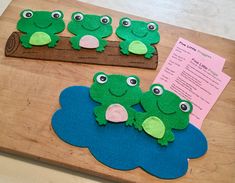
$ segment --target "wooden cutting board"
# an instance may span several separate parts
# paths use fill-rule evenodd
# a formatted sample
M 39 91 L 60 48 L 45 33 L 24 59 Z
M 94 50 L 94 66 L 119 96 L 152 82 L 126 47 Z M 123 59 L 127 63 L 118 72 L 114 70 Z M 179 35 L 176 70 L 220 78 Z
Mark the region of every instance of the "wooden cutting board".
M 64 12 L 66 24 L 70 19 L 72 11 L 81 11 L 86 13 L 101 14 L 110 14 L 113 18 L 114 30 L 118 23 L 120 17 L 127 16 L 134 18 L 136 17 L 113 11 L 89 5 L 72 0 L 65 0 L 61 1 L 55 0 L 43 0 L 39 1 L 27 0 L 14 0 L 0 18 L 0 91 L 0 151 L 17 154 L 49 163 L 84 172 L 104 178 L 121 182 L 125 181 L 132 182 L 164 182 L 146 173 L 139 168 L 131 171 L 120 171 L 109 168 L 96 161 L 87 149 L 74 147 L 61 141 L 52 130 L 51 125 L 51 117 L 55 111 L 59 106 L 58 99 L 60 91 L 64 88 L 73 85 L 84 85 L 89 86 L 92 82 L 92 77 L 95 72 L 102 71 L 109 73 L 134 74 L 139 76 L 142 82 L 141 86 L 145 91 L 152 82 L 178 38 L 182 37 L 206 48 L 227 59 L 223 71 L 232 77 L 232 80 L 223 93 L 216 104 L 210 112 L 203 124 L 202 130 L 207 137 L 209 144 L 209 150 L 207 154 L 201 158 L 194 160 L 190 160 L 188 172 L 185 176 L 176 180 L 175 182 L 233 182 L 235 179 L 234 175 L 235 163 L 235 109 L 234 105 L 235 101 L 235 97 L 234 93 L 235 89 L 234 75 L 235 61 L 235 42 L 221 38 L 161 23 L 159 23 L 161 37 L 161 41 L 158 46 L 159 58 L 159 65 L 157 71 L 153 70 L 107 66 L 71 63 L 56 62 L 28 59 L 12 58 L 4 56 L 4 49 L 7 39 L 12 32 L 16 30 L 16 23 L 19 17 L 19 12 L 26 8 L 30 8 L 34 10 L 52 10 L 59 9 Z M 115 41 L 119 39 L 113 34 L 108 40 Z M 60 34 L 63 36 L 72 36 L 66 31 Z

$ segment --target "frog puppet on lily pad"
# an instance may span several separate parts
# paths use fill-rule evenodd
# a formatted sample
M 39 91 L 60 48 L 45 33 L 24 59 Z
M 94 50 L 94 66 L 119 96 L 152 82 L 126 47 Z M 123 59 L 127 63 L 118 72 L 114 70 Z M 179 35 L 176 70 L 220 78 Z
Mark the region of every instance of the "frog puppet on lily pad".
M 71 33 L 75 35 L 76 36 L 71 37 L 70 41 L 73 48 L 77 50 L 80 50 L 81 48 L 96 49 L 96 51 L 100 52 L 104 51 L 105 47 L 106 46 L 108 42 L 102 38 L 109 37 L 112 33 L 112 27 L 111 25 L 112 21 L 111 17 L 107 16 L 108 15 L 101 16 L 88 14 L 84 14 L 80 12 L 74 12 L 72 15 L 71 20 L 68 25 L 68 29 Z
M 143 93 L 140 103 L 143 108 L 146 112 L 137 112 L 135 115 L 135 119 L 134 126 L 140 130 L 144 129 L 145 132 L 151 136 L 157 139 L 158 143 L 162 145 L 168 145 L 168 142 L 174 141 L 174 135 L 171 129 L 181 130 L 185 129 L 189 123 L 189 116 L 193 109 L 192 103 L 186 100 L 182 100 L 179 96 L 172 92 L 165 89 L 162 85 L 158 84 L 152 84 L 149 91 Z
M 116 31 L 117 36 L 123 40 L 124 41 L 120 42 L 121 53 L 128 55 L 131 53 L 139 55 L 144 55 L 145 58 L 151 58 L 156 51 L 152 44 L 157 44 L 160 40 L 160 35 L 158 31 L 158 24 L 154 22 L 148 22 L 142 21 L 132 20 L 128 18 L 122 18 L 119 23 L 119 25 Z
M 60 38 L 57 34 L 61 32 L 65 29 L 65 24 L 63 20 L 63 14 L 61 11 L 57 10 L 51 12 L 47 11 L 34 11 L 27 9 L 28 10 L 23 10 L 20 14 L 20 19 L 17 24 L 17 29 L 23 33 L 20 38 L 21 44 L 22 42 L 23 47 L 27 48 L 31 48 L 33 46 L 39 46 L 48 45 L 48 47 L 55 47 Z
M 189 101 L 183 100 L 177 95 L 174 93 L 165 89 L 161 84 L 155 84 L 151 85 L 150 90 L 144 93 L 143 94 L 139 86 L 139 78 L 135 76 L 112 75 L 108 75 L 102 72 L 99 72 L 94 75 L 94 82 L 91 86 L 90 91 L 90 97 L 101 105 L 95 107 L 94 112 L 97 121 L 99 125 L 106 125 L 107 122 L 118 123 L 125 122 L 125 125 L 132 126 L 141 131 L 144 130 L 149 135 L 157 139 L 157 142 L 161 145 L 165 146 L 170 142 L 174 141 L 174 135 L 171 129 L 181 130 L 185 129 L 189 123 L 189 116 L 192 111 L 192 105 Z M 132 107 L 137 104 L 139 104 L 143 107 L 144 111 L 137 111 Z
M 105 125 L 109 122 L 117 123 L 124 122 L 128 125 L 132 125 L 134 121 L 135 111 L 132 106 L 139 103 L 142 92 L 139 86 L 139 78 L 136 76 L 127 76 L 119 75 L 111 74 L 113 75 L 108 75 L 102 72 L 99 72 L 94 75 L 94 82 L 91 86 L 90 91 L 90 95 L 93 100 L 101 104 L 94 109 L 94 113 L 97 121 L 99 125 Z

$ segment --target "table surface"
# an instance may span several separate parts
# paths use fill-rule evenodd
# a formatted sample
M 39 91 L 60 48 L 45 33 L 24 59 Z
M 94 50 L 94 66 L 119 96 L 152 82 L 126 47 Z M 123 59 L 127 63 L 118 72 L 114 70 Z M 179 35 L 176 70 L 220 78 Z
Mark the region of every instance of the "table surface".
M 45 61 L 8 58 L 4 56 L 4 47 L 7 39 L 14 30 L 18 19 L 18 13 L 27 6 L 27 7 L 35 10 L 40 9 L 52 10 L 57 9 L 64 11 L 66 24 L 69 21 L 71 12 L 79 10 L 87 13 L 108 14 L 112 16 L 114 20 L 113 22 L 114 28 L 118 25 L 118 20 L 125 14 L 73 1 L 66 0 L 62 1 L 54 0 L 49 1 L 43 0 L 39 1 L 21 0 L 14 0 L 0 18 L 0 27 L 4 27 L 0 33 L 0 89 L 0 112 L 1 116 L 0 123 L 2 125 L 7 122 L 11 124 L 20 120 L 31 121 L 26 117 L 37 118 L 42 116 L 30 114 L 31 116 L 24 115 L 24 119 L 20 119 L 19 112 L 20 106 L 28 103 L 27 97 L 22 95 L 18 90 L 22 91 L 29 90 L 29 86 L 40 83 L 42 87 L 47 87 L 48 82 L 51 81 L 58 83 L 54 95 L 49 99 L 53 102 L 58 101 L 59 90 L 68 86 L 75 85 L 90 85 L 92 81 L 92 77 L 95 72 L 102 71 L 109 73 L 120 73 L 128 75 L 133 74 L 138 75 L 142 82 L 141 86 L 143 90 L 147 90 L 166 59 L 178 38 L 182 37 L 207 49 L 225 58 L 226 60 L 224 72 L 231 76 L 232 79 L 204 121 L 202 129 L 208 140 L 209 144 L 209 149 L 207 154 L 202 158 L 190 161 L 189 166 L 189 170 L 186 176 L 177 180 L 184 182 L 190 182 L 194 181 L 207 182 L 235 182 L 235 119 L 235 97 L 234 93 L 235 89 L 234 77 L 235 57 L 235 42 L 233 41 L 189 30 L 161 23 L 159 23 L 161 37 L 161 41 L 158 46 L 159 54 L 159 65 L 156 71 L 141 69 L 103 66 Z M 92 180 L 78 177 L 84 175 L 74 176 L 78 173 L 68 172 L 62 169 L 59 170 L 55 167 L 45 165 L 47 171 L 55 170 L 54 177 L 43 182 L 54 182 L 61 171 L 71 177 L 71 182 L 75 181 L 104 181 L 98 179 Z M 24 176 L 20 178 L 22 182 L 27 182 L 30 176 L 35 177 L 36 183 L 43 179 L 43 174 L 38 173 L 34 176 L 35 168 L 22 173 Z M 10 160 L 6 161 L 4 166 L 0 166 L 0 172 L 6 172 L 10 165 L 6 164 L 14 157 L 6 155 L 6 158 Z M 35 105 L 33 111 L 41 111 L 43 106 Z M 0 173 L 0 180 L 6 180 L 10 182 L 10 179 L 4 178 L 4 174 Z M 22 77 L 29 82 L 17 84 L 18 80 L 22 80 Z M 72 36 L 65 30 L 61 35 L 66 36 Z M 117 36 L 113 35 L 108 40 L 117 40 Z M 54 90 L 49 86 L 48 91 L 45 95 Z M 57 182 L 63 182 L 63 174 Z M 37 78 L 37 80 L 30 81 L 30 78 Z M 1 133 L 0 140 L 5 138 Z M 48 122 L 51 118 L 43 119 Z M 30 111 L 30 104 L 27 110 Z M 17 159 L 18 162 L 23 159 Z M 42 163 L 38 166 L 44 166 Z M 36 164 L 33 160 L 31 163 Z

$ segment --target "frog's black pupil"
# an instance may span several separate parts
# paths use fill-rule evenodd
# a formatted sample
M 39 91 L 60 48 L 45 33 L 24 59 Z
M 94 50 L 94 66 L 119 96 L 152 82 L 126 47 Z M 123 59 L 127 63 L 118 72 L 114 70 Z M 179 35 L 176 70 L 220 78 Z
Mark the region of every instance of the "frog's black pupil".
M 101 76 L 100 79 L 102 81 L 106 81 L 106 77 L 105 76 Z
M 181 104 L 181 109 L 185 111 L 186 109 L 187 111 L 187 106 L 185 104 Z
M 102 21 L 102 23 L 107 23 L 108 21 L 108 19 L 107 18 L 103 18 Z
M 78 16 L 75 16 L 76 21 L 77 20 L 81 20 L 81 16 L 80 15 L 76 15 Z
M 130 23 L 128 21 L 124 20 L 123 23 L 123 25 L 128 25 Z
M 26 17 L 31 17 L 33 15 L 29 12 L 27 12 L 26 15 Z
M 154 93 L 159 94 L 160 92 L 161 91 L 157 88 L 154 88 L 153 92 L 154 90 Z
M 130 79 L 130 83 L 134 85 L 138 82 L 134 79 Z
M 52 16 L 55 18 L 59 18 L 59 14 L 57 13 L 56 13 Z
M 150 30 L 154 29 L 154 26 L 153 25 L 149 25 L 149 29 L 152 29 Z

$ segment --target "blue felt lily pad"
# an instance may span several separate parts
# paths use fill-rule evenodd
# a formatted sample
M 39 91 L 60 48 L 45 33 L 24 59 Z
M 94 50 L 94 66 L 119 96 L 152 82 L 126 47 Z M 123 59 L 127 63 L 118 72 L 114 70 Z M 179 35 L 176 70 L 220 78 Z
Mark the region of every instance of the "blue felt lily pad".
M 93 112 L 94 107 L 98 105 L 98 104 L 91 100 L 89 94 L 89 88 L 81 86 L 73 86 L 68 88 L 67 88 L 61 93 L 60 98 L 61 109 L 56 111 L 52 118 L 52 127 L 61 140 L 72 145 L 80 147 L 88 148 L 93 156 L 99 161 L 109 167 L 120 170 L 131 170 L 140 167 L 151 175 L 161 178 L 168 179 L 173 179 L 182 176 L 187 172 L 188 166 L 188 159 L 197 158 L 206 153 L 207 149 L 207 142 L 205 137 L 200 130 L 190 124 L 186 129 L 178 131 L 174 130 L 175 138 L 174 142 L 165 147 L 158 144 L 155 139 L 143 132 L 140 132 L 132 127 L 126 127 L 124 123 L 119 124 L 109 123 L 105 126 L 99 126 L 96 121 Z M 140 111 L 142 110 L 140 106 L 135 106 L 136 110 Z

